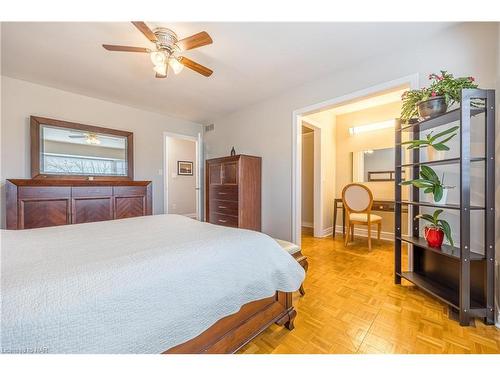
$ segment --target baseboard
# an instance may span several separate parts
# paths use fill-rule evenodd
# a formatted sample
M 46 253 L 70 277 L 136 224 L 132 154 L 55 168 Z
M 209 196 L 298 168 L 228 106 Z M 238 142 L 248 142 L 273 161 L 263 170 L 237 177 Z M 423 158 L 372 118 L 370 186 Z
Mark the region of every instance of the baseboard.
M 322 232 L 322 237 L 332 236 L 333 232 L 333 227 L 331 227 L 324 229 Z
M 368 237 L 368 233 L 367 229 L 363 228 L 359 228 L 355 226 L 354 234 L 355 236 Z M 394 241 L 394 233 L 390 232 L 381 231 L 381 239 L 390 241 Z M 342 234 L 342 230 L 343 230 L 342 226 L 336 226 L 336 233 L 338 233 Z M 372 238 L 376 238 L 377 234 L 377 230 L 372 230 Z M 346 230 L 347 232 L 347 227 Z
M 193 219 L 197 219 L 197 213 L 190 213 L 188 214 L 182 214 L 182 216 L 185 216 Z
M 313 228 L 314 226 L 312 222 L 302 222 L 301 226 L 304 227 L 309 228 Z

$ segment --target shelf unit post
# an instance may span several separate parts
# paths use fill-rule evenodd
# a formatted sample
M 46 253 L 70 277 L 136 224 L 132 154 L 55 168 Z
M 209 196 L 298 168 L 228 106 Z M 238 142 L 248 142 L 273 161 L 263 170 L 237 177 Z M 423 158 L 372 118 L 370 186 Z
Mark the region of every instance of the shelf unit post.
M 460 262 L 459 285 L 459 319 L 460 325 L 469 325 L 470 315 L 470 159 L 471 155 L 470 144 L 470 127 L 471 123 L 470 114 L 470 105 L 471 93 L 467 90 L 462 90 L 461 98 L 460 119 L 460 216 Z
M 395 141 L 396 145 L 395 152 L 395 254 L 395 270 L 394 279 L 395 284 L 401 284 L 401 253 L 402 241 L 399 239 L 402 234 L 402 217 L 401 192 L 402 188 L 400 184 L 402 181 L 402 166 L 401 168 L 402 160 L 402 148 L 401 144 L 402 140 L 401 125 L 401 121 L 398 119 L 395 124 Z
M 412 170 L 412 178 L 419 178 L 420 167 L 418 164 L 420 161 L 420 149 L 415 147 L 412 151 L 412 161 L 413 165 Z M 413 237 L 418 238 L 420 233 L 420 226 L 418 220 L 412 220 L 412 233 Z M 412 186 L 412 190 L 411 199 L 414 202 L 420 202 L 420 190 L 416 186 Z M 418 124 L 413 127 L 412 132 L 412 140 L 420 139 L 420 128 Z M 417 204 L 411 207 L 411 211 L 412 219 L 420 213 L 420 208 Z
M 490 285 L 494 285 L 495 281 L 495 271 L 494 267 L 495 255 L 495 94 L 494 90 L 487 90 L 485 104 L 486 108 L 485 115 L 486 116 L 485 123 L 485 154 L 486 158 L 485 163 L 485 237 L 486 275 L 486 310 L 485 324 L 494 324 L 494 313 L 495 307 L 494 288 L 488 287 Z

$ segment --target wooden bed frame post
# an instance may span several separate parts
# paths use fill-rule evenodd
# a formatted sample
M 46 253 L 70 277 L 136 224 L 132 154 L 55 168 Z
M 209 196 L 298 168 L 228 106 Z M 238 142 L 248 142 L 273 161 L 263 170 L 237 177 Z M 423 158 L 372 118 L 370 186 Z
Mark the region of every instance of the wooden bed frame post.
M 292 292 L 277 292 L 275 296 L 259 300 L 245 304 L 238 312 L 221 319 L 199 335 L 190 340 L 169 349 L 162 354 L 213 354 L 234 353 L 254 338 L 271 325 L 275 323 L 290 330 L 294 329 L 294 320 L 297 314 L 292 304 Z

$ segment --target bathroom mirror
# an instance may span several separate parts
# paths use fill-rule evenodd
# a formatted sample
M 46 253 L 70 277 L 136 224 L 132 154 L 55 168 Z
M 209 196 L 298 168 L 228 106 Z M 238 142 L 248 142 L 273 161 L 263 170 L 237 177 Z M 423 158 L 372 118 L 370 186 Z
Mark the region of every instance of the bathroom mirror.
M 31 160 L 32 178 L 65 178 L 106 179 L 133 179 L 133 134 L 129 132 L 63 121 L 31 116 Z
M 395 177 L 394 165 L 395 161 L 395 152 L 394 148 L 384 148 L 380 149 L 369 149 L 358 151 L 352 153 L 352 170 L 353 182 L 369 182 L 390 181 L 394 181 Z

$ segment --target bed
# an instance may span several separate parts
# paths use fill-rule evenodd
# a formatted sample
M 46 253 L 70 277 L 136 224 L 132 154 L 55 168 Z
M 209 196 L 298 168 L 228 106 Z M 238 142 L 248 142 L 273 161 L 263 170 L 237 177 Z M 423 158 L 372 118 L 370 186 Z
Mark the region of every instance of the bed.
M 233 353 L 270 325 L 276 323 L 292 329 L 295 314 L 290 294 L 299 288 L 304 278 L 304 269 L 268 235 L 252 231 L 223 227 L 197 221 L 178 215 L 156 215 L 109 221 L 16 231 L 3 229 L 1 243 L 1 293 L 2 299 L 1 344 L 3 353 L 33 352 L 64 353 Z

